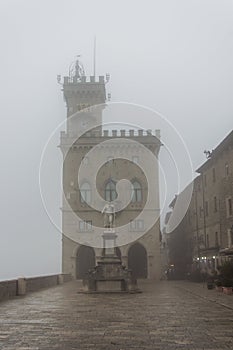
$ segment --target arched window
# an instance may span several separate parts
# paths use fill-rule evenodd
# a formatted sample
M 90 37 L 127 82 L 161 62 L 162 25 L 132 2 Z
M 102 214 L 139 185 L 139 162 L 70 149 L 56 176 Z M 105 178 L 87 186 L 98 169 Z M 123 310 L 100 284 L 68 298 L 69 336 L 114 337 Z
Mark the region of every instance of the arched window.
M 105 200 L 109 202 L 114 201 L 117 197 L 116 187 L 116 183 L 114 181 L 110 180 L 109 180 L 106 185 L 105 188 Z
M 89 184 L 90 183 L 85 182 L 81 185 L 80 190 L 80 199 L 81 203 L 90 203 L 91 201 L 91 188 Z
M 134 181 L 132 184 L 132 202 L 141 202 L 142 200 L 142 190 L 141 185 L 138 181 Z

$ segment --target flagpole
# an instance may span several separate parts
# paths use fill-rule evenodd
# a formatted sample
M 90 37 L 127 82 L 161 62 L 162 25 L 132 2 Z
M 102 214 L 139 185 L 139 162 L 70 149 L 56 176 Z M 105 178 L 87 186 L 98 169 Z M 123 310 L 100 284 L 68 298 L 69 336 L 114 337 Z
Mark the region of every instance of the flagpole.
M 94 38 L 94 45 L 93 60 L 93 74 L 95 78 L 96 75 L 96 35 Z

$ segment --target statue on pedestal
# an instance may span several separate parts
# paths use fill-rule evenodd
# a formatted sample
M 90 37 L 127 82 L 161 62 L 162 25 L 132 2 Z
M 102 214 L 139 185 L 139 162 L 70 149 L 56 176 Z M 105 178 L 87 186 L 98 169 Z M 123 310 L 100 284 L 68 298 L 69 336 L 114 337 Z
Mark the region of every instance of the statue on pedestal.
M 95 292 L 100 293 L 111 293 L 115 292 L 130 293 L 136 293 L 140 292 L 137 286 L 137 282 L 132 276 L 132 272 L 123 266 L 121 260 L 117 255 L 116 250 L 116 242 L 117 234 L 113 228 L 115 223 L 115 205 L 111 202 L 106 202 L 103 208 L 102 213 L 104 216 L 104 227 L 107 230 L 103 230 L 103 247 L 101 259 L 97 262 L 97 266 L 90 270 L 89 271 L 87 277 L 83 280 L 84 292 L 87 293 L 91 293 Z
M 114 205 L 110 203 L 106 203 L 102 211 L 102 214 L 104 214 L 104 227 L 107 228 L 113 228 L 114 223 L 115 219 L 115 209 Z

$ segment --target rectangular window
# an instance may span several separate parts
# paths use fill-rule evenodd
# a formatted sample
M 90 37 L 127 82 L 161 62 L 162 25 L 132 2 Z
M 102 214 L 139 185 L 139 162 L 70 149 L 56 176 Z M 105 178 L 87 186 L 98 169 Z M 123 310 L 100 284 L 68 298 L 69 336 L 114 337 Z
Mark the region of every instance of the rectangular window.
M 218 232 L 215 232 L 215 246 L 218 247 L 219 245 Z
M 79 229 L 80 231 L 84 231 L 85 225 L 84 221 L 79 221 Z
M 86 220 L 82 221 L 79 221 L 79 231 L 84 232 L 88 232 L 92 231 L 92 221 L 90 220 Z
M 202 233 L 199 237 L 198 242 L 199 240 L 199 244 L 204 243 L 204 237 Z
M 137 220 L 137 227 L 139 231 L 143 230 L 144 228 L 144 224 L 143 220 Z
M 228 246 L 230 249 L 233 245 L 233 229 L 231 226 L 231 228 L 227 230 L 228 236 Z
M 230 199 L 232 198 L 228 199 L 229 211 L 229 216 L 232 216 L 232 199 Z
M 208 201 L 206 201 L 205 204 L 205 215 L 208 216 L 209 214 Z
M 232 216 L 232 199 L 231 198 L 227 198 L 226 201 L 227 216 L 228 217 Z
M 90 220 L 86 221 L 85 220 L 86 226 L 86 230 L 88 231 L 92 231 L 92 221 Z
M 82 184 L 80 188 L 80 202 L 85 204 L 89 204 L 91 201 L 91 188 L 89 184 L 89 183 L 86 182 Z
M 207 177 L 205 173 L 204 175 L 204 185 L 206 188 L 207 184 Z
M 229 174 L 229 165 L 227 162 L 225 165 L 225 175 L 228 176 Z
M 190 225 L 191 223 L 191 213 L 189 208 L 188 213 L 188 221 Z
M 206 247 L 209 248 L 209 235 L 207 233 L 206 238 Z
M 199 215 L 201 219 L 202 216 L 202 207 L 200 205 L 199 210 Z
M 214 183 L 216 180 L 216 172 L 214 167 L 212 170 L 213 180 Z
M 144 221 L 142 220 L 131 220 L 130 223 L 130 231 L 143 231 L 144 229 Z
M 215 195 L 214 200 L 214 212 L 217 212 L 218 210 L 217 202 L 217 198 Z

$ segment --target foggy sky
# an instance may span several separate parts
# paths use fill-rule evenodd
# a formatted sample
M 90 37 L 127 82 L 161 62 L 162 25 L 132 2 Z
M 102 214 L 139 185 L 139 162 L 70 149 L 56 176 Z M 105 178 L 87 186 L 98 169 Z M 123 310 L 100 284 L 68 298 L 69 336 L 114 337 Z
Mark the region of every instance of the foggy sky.
M 119 1 L 39 0 L 0 0 L 0 23 L 1 53 L 0 57 L 1 83 L 1 146 L 0 150 L 1 160 L 0 184 L 1 188 L 1 231 L 0 254 L 0 279 L 59 272 L 61 259 L 61 237 L 47 217 L 41 201 L 38 182 L 38 172 L 41 153 L 46 142 L 53 129 L 67 116 L 60 86 L 56 80 L 57 74 L 67 75 L 69 65 L 77 54 L 81 54 L 87 76 L 93 73 L 93 37 L 97 36 L 97 74 L 110 73 L 111 79 L 107 90 L 112 93 L 112 101 L 124 101 L 147 106 L 158 111 L 171 121 L 185 140 L 195 168 L 205 161 L 203 151 L 213 149 L 226 135 L 232 128 L 233 105 L 232 101 L 233 81 L 233 3 L 229 0 L 189 0 Z M 168 193 L 171 200 L 175 193 Z

